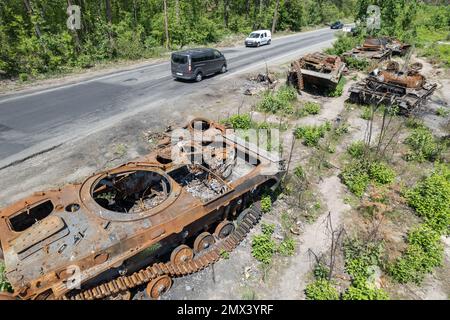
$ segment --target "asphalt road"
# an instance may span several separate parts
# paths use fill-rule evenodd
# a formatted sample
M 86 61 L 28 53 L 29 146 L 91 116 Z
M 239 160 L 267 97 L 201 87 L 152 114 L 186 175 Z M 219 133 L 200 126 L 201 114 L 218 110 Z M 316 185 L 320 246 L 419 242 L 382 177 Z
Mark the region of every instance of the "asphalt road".
M 274 39 L 271 45 L 255 48 L 235 47 L 222 50 L 228 61 L 228 73 L 204 79 L 201 83 L 195 83 L 175 81 L 171 76 L 169 61 L 105 75 L 73 84 L 64 85 L 33 92 L 5 95 L 0 98 L 0 169 L 55 147 L 67 141 L 107 127 L 124 117 L 131 116 L 138 111 L 145 111 L 148 106 L 157 117 L 158 108 L 164 108 L 164 102 L 169 98 L 183 99 L 183 95 L 206 88 L 210 82 L 226 81 L 239 73 L 262 67 L 265 63 L 287 59 L 294 54 L 313 50 L 317 46 L 330 44 L 333 40 L 335 31 L 327 29 L 323 29 Z

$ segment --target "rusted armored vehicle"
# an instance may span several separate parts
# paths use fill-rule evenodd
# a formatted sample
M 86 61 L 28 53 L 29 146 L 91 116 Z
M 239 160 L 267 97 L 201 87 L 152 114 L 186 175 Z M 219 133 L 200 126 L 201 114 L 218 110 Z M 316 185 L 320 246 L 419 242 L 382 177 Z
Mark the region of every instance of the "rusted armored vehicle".
M 366 38 L 362 46 L 359 46 L 347 52 L 342 55 L 344 60 L 349 57 L 357 59 L 366 60 L 374 60 L 378 62 L 382 62 L 382 61 L 390 59 L 392 55 L 392 50 L 387 47 L 387 43 L 386 39 L 382 38 Z
M 405 55 L 411 46 L 396 39 L 388 37 L 381 37 L 377 38 L 369 37 L 365 39 L 365 40 L 362 46 L 359 46 L 347 52 L 342 55 L 344 60 L 349 57 L 355 58 L 357 59 L 374 60 L 377 62 L 381 62 L 390 59 L 394 55 Z
M 288 73 L 287 82 L 297 88 L 298 91 L 302 90 L 309 86 L 322 88 L 330 90 L 335 89 L 346 66 L 338 56 L 328 55 L 317 51 L 316 53 L 308 54 L 292 62 Z
M 355 84 L 349 89 L 351 101 L 357 103 L 377 105 L 381 104 L 389 106 L 395 105 L 399 107 L 399 113 L 403 115 L 408 115 L 417 108 L 425 104 L 427 100 L 433 93 L 438 85 L 429 83 L 424 76 L 419 73 L 421 66 L 420 64 L 414 64 L 408 67 L 406 71 L 401 71 L 399 67 L 398 63 L 392 61 L 387 66 L 385 70 L 375 70 L 365 79 Z
M 91 176 L 80 184 L 70 184 L 56 190 L 39 192 L 0 210 L 0 239 L 6 267 L 6 275 L 14 290 L 12 297 L 19 299 L 67 299 L 72 300 L 129 298 L 133 289 L 145 289 L 150 298 L 157 298 L 171 287 L 172 277 L 187 275 L 207 267 L 218 260 L 224 252 L 232 251 L 260 218 L 259 201 L 261 193 L 276 187 L 284 171 L 284 163 L 279 157 L 241 139 L 221 125 L 205 119 L 195 119 L 183 128 L 169 131 L 155 150 L 143 158 Z

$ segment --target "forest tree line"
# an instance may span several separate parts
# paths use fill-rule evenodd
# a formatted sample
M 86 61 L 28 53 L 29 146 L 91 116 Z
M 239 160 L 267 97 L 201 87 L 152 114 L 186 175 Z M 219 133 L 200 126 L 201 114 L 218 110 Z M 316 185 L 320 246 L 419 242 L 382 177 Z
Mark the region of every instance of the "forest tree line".
M 167 49 L 176 49 L 195 44 L 201 45 L 220 41 L 226 35 L 237 33 L 248 33 L 255 29 L 265 29 L 299 31 L 308 26 L 314 26 L 332 22 L 344 18 L 364 18 L 368 3 L 379 3 L 384 7 L 386 2 L 392 6 L 384 14 L 397 14 L 416 0 L 260 0 L 98 0 L 94 1 L 82 0 L 3 0 L 0 4 L 0 77 L 19 77 L 24 80 L 31 76 L 48 73 L 67 71 L 74 67 L 89 67 L 98 62 L 114 59 L 132 59 L 145 58 L 157 55 Z M 66 10 L 69 5 L 78 5 L 81 9 L 81 29 L 69 30 L 66 24 L 68 17 Z M 392 33 L 404 25 L 392 25 Z M 414 19 L 414 15 L 406 16 L 405 20 Z M 408 21 L 402 23 L 407 26 Z

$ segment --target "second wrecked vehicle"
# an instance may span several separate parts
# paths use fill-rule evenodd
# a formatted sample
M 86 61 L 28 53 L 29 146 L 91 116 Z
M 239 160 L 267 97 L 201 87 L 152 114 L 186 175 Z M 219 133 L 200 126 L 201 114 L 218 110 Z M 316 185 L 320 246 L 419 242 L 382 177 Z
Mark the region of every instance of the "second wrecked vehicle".
M 308 54 L 292 62 L 288 73 L 287 82 L 297 88 L 298 91 L 302 90 L 308 87 L 316 87 L 328 90 L 334 90 L 338 84 L 343 72 L 346 67 L 345 63 L 337 56 L 330 55 L 319 52 Z
M 399 69 L 399 63 L 391 61 L 384 70 L 376 69 L 365 79 L 355 84 L 349 89 L 351 102 L 376 105 L 399 106 L 399 114 L 408 115 L 419 107 L 425 104 L 427 100 L 433 93 L 438 85 L 429 83 L 424 76 L 419 73 L 422 67 L 419 63 L 413 64 L 404 71 Z
M 265 190 L 276 187 L 284 171 L 284 163 L 278 156 L 240 139 L 222 125 L 203 119 L 196 119 L 180 130 L 168 132 L 155 151 L 144 157 L 116 168 L 95 174 L 79 184 L 71 184 L 55 190 L 39 192 L 0 210 L 0 242 L 6 268 L 6 275 L 14 290 L 11 298 L 30 299 L 83 299 L 130 298 L 130 290 L 146 287 L 148 297 L 157 298 L 170 288 L 173 277 L 187 275 L 205 268 L 219 259 L 222 252 L 232 251 L 243 239 L 260 217 L 258 201 Z
M 373 60 L 377 62 L 381 62 L 390 59 L 392 55 L 405 55 L 411 46 L 396 39 L 387 37 L 381 37 L 377 38 L 369 37 L 365 39 L 365 40 L 362 46 L 359 46 L 347 52 L 343 53 L 343 58 L 345 59 L 350 57 L 361 60 Z

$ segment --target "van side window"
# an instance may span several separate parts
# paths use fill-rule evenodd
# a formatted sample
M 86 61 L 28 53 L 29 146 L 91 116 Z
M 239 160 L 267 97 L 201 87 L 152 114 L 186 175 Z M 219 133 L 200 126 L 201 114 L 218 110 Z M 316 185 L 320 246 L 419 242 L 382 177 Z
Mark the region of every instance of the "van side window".
M 206 60 L 211 60 L 215 59 L 215 57 L 214 52 L 210 51 L 212 52 L 208 52 L 206 55 Z
M 221 57 L 221 53 L 219 51 L 215 50 L 214 53 L 214 58 L 216 59 Z
M 264 37 L 267 37 L 267 33 L 264 33 Z

